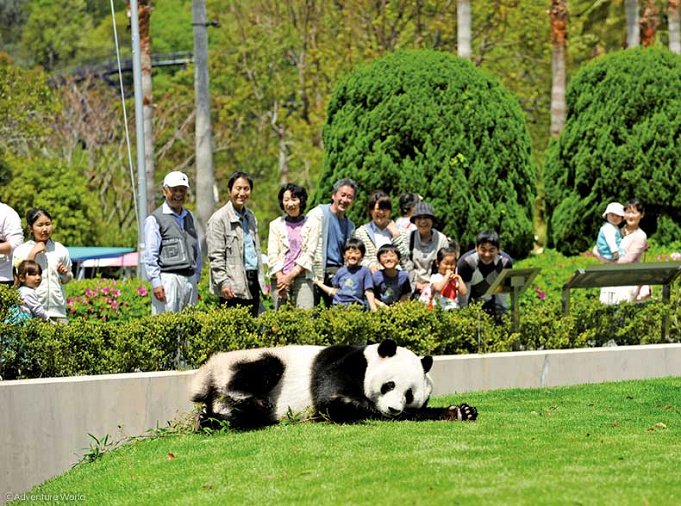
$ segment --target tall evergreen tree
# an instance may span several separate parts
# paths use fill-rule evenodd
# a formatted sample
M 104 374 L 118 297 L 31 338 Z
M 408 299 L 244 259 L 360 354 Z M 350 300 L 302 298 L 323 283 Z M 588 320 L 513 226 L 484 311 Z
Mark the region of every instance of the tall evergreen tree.
M 584 67 L 571 81 L 567 93 L 567 120 L 560 139 L 550 145 L 545 158 L 544 169 L 548 212 L 550 216 L 549 233 L 553 245 L 563 254 L 576 254 L 589 250 L 595 240 L 605 205 L 611 201 L 623 202 L 636 196 L 646 204 L 646 218 L 641 227 L 662 242 L 681 239 L 681 195 L 679 188 L 681 173 L 681 57 L 665 50 L 637 48 L 605 56 Z
M 465 60 L 446 53 L 427 51 L 401 51 L 375 61 L 370 65 L 358 68 L 337 85 L 328 107 L 324 134 L 325 154 L 323 171 L 314 198 L 316 202 L 328 202 L 333 182 L 342 177 L 353 177 L 360 186 L 358 202 L 351 210 L 350 216 L 359 223 L 366 221 L 364 209 L 367 196 L 373 190 L 382 189 L 391 195 L 396 210 L 398 196 L 405 191 L 417 192 L 434 205 L 440 222 L 439 228 L 466 247 L 473 246 L 475 235 L 484 229 L 491 228 L 500 231 L 504 249 L 519 258 L 530 252 L 533 243 L 532 208 L 535 196 L 536 168 L 531 157 L 529 134 L 518 103 L 498 82 Z

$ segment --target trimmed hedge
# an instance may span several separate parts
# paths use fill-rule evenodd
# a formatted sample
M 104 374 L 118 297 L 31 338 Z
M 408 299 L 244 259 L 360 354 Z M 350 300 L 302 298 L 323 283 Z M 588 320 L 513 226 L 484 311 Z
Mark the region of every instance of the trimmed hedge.
M 660 343 L 662 315 L 670 315 L 670 342 L 681 342 L 681 304 L 675 295 L 669 305 L 656 302 L 640 305 L 603 306 L 590 300 L 575 302 L 571 314 L 563 317 L 559 302 L 543 301 L 523 310 L 519 332 L 513 334 L 508 317 L 498 326 L 477 306 L 447 313 L 438 308 L 430 312 L 424 304 L 410 302 L 371 314 L 358 308 L 335 307 L 330 309 L 268 311 L 255 320 L 246 309 L 220 308 L 207 312 L 194 309 L 124 322 L 103 323 L 76 320 L 67 325 L 52 325 L 34 320 L 23 326 L 0 324 L 0 376 L 7 379 L 168 370 L 198 367 L 217 351 L 289 344 L 365 344 L 391 338 L 417 353 L 441 355 L 518 350 L 557 349 L 603 345 L 612 341 L 620 345 Z M 10 290 L 0 286 L 0 300 L 11 299 Z

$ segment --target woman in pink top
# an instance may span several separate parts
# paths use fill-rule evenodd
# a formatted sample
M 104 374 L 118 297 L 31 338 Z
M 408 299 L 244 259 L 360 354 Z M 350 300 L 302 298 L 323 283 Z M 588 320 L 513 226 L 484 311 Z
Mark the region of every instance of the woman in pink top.
M 299 308 L 313 308 L 313 279 L 312 264 L 320 233 L 318 220 L 308 220 L 304 214 L 308 196 L 307 191 L 301 186 L 289 183 L 281 188 L 278 196 L 280 207 L 286 213 L 270 223 L 268 242 L 268 270 L 272 286 L 271 292 L 276 310 L 287 302 Z
M 594 251 L 594 255 L 598 258 L 609 263 L 625 264 L 641 262 L 643 254 L 648 248 L 646 232 L 639 228 L 639 224 L 645 213 L 643 204 L 637 199 L 632 199 L 625 204 L 625 224 L 622 230 L 624 236 L 620 245 L 621 249 L 624 253 L 618 260 L 612 261 L 606 260 Z M 632 302 L 644 300 L 650 296 L 651 292 L 649 285 L 637 286 L 605 287 L 601 289 L 600 301 L 605 304 L 617 304 L 623 302 Z

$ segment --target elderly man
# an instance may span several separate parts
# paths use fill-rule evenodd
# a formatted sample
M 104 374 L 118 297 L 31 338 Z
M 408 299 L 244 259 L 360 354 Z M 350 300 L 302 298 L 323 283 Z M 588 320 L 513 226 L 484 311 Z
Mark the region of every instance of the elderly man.
M 334 185 L 332 191 L 332 204 L 320 204 L 309 212 L 307 217 L 318 221 L 320 233 L 313 265 L 314 272 L 316 279 L 325 285 L 329 286 L 338 269 L 344 265 L 343 251 L 346 241 L 353 236 L 355 225 L 345 214 L 353 203 L 357 195 L 357 185 L 355 180 L 345 178 L 337 181 Z M 326 307 L 330 307 L 332 303 L 332 297 L 315 287 L 315 307 L 322 299 Z
M 145 219 L 144 225 L 145 245 L 144 260 L 148 277 L 151 281 L 153 294 L 152 301 L 152 315 L 167 312 L 180 312 L 185 306 L 197 303 L 198 293 L 197 284 L 200 278 L 201 264 L 200 244 L 193 215 L 184 206 L 189 188 L 189 181 L 187 175 L 178 171 L 172 171 L 165 176 L 162 189 L 166 201 Z

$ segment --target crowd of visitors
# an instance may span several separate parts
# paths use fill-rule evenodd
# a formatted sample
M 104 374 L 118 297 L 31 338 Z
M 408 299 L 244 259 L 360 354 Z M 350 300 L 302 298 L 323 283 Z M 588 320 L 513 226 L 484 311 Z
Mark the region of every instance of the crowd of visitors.
M 370 193 L 366 208 L 369 221 L 357 228 L 346 214 L 357 198 L 358 187 L 354 180 L 345 178 L 334 183 L 329 203 L 321 204 L 306 213 L 308 197 L 307 189 L 295 184 L 283 184 L 277 196 L 283 215 L 270 222 L 266 258 L 274 309 L 289 304 L 302 309 L 324 306 L 358 304 L 371 311 L 412 299 L 447 310 L 465 307 L 472 302 L 481 302 L 483 310 L 498 318 L 508 310 L 506 295 L 487 293 L 500 272 L 513 267 L 512 258 L 502 250 L 498 232 L 484 229 L 476 237 L 475 248 L 460 255 L 458 243 L 438 230 L 440 224 L 432 205 L 414 193 L 405 193 L 399 198 L 400 217 L 393 221 L 390 196 L 380 189 Z M 72 278 L 72 265 L 66 248 L 52 239 L 52 216 L 43 208 L 31 209 L 26 216 L 29 238 L 25 243 L 20 217 L 12 208 L 0 202 L 0 284 L 17 286 L 23 302 L 18 309 L 20 318 L 36 317 L 51 322 L 66 322 L 66 299 L 64 287 Z M 143 260 L 152 288 L 152 314 L 181 311 L 185 306 L 196 304 L 201 267 L 201 247 L 194 216 L 185 206 L 190 185 L 187 175 L 176 170 L 165 175 L 162 187 L 164 202 L 144 222 L 145 249 Z M 261 297 L 268 294 L 256 217 L 248 205 L 254 188 L 250 174 L 238 170 L 228 180 L 229 201 L 212 215 L 206 225 L 207 256 L 209 260 L 210 289 L 224 307 L 246 306 L 254 317 L 262 310 Z M 647 246 L 646 234 L 638 227 L 645 210 L 642 203 L 635 198 L 624 205 L 614 202 L 608 204 L 593 254 L 604 262 L 639 263 Z M 643 300 L 650 296 L 650 286 L 602 288 L 600 299 L 605 305 Z

